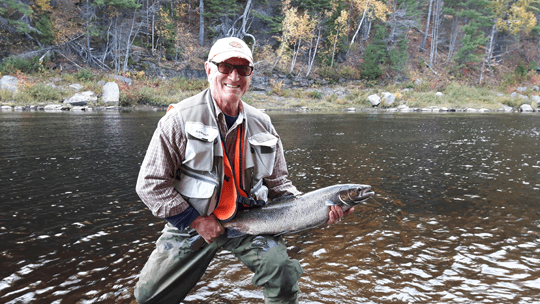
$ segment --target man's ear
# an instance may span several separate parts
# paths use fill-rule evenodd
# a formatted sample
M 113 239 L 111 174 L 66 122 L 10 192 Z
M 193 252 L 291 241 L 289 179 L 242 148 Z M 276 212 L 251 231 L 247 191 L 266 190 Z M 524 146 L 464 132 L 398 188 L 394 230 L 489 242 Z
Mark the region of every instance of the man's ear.
M 210 76 L 211 72 L 211 68 L 212 68 L 210 64 L 211 64 L 211 63 L 207 61 L 206 63 L 205 61 L 205 70 L 208 78 Z

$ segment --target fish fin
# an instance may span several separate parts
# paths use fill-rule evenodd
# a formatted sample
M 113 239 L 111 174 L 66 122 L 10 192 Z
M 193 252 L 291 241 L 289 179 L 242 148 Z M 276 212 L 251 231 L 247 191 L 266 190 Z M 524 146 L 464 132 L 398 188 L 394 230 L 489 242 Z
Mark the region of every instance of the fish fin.
M 241 232 L 237 230 L 231 228 L 227 228 L 227 238 L 236 238 L 241 237 L 245 235 L 247 234 L 242 232 Z
M 340 203 L 336 203 L 330 200 L 326 200 L 325 203 L 326 207 L 327 206 L 342 205 Z

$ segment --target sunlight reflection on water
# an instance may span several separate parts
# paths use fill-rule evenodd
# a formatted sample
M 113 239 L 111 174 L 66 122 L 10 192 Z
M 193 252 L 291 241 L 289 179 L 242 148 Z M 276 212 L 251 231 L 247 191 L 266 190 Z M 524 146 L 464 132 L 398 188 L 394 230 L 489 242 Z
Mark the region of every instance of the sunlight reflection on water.
M 291 256 L 301 261 L 304 273 L 300 280 L 301 303 L 472 302 L 498 302 L 531 303 L 540 301 L 540 209 L 537 198 L 540 194 L 539 115 L 453 114 L 448 115 L 416 114 L 270 114 L 284 144 L 291 180 L 303 192 L 338 183 L 360 183 L 372 185 L 377 195 L 337 225 L 286 236 Z M 0 303 L 130 303 L 138 273 L 152 250 L 163 222 L 153 217 L 134 193 L 135 179 L 150 138 L 161 113 L 148 112 L 71 114 L 67 113 L 23 113 L 1 113 L 0 181 L 2 185 L 0 231 L 2 269 L 0 273 Z M 185 303 L 245 303 L 262 302 L 262 290 L 251 285 L 251 273 L 228 252 L 221 251 L 211 265 L 207 273 L 187 298 Z

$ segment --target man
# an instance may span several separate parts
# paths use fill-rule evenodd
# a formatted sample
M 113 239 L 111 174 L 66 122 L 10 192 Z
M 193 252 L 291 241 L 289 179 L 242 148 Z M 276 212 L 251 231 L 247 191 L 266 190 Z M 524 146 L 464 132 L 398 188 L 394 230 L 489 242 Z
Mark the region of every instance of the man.
M 163 281 L 167 269 L 186 262 L 187 257 L 192 251 L 190 244 L 197 232 L 207 243 L 212 243 L 225 232 L 219 221 L 231 220 L 239 209 L 254 208 L 267 201 L 285 195 L 300 195 L 289 179 L 281 142 L 268 116 L 241 101 L 250 84 L 253 70 L 253 58 L 249 47 L 240 39 L 231 37 L 218 40 L 211 49 L 205 66 L 210 88 L 173 106 L 160 121 L 151 141 L 140 171 L 137 183 L 137 193 L 154 215 L 168 221 L 154 251 L 142 271 L 135 290 L 137 301 L 143 304 L 155 291 L 157 282 Z M 227 239 L 222 248 L 232 252 L 254 273 L 253 284 L 264 287 L 265 303 L 298 303 L 298 280 L 302 273 L 299 261 L 288 258 L 283 238 L 271 235 L 249 236 Z M 328 225 L 336 222 L 344 215 L 341 208 L 334 206 L 330 209 Z

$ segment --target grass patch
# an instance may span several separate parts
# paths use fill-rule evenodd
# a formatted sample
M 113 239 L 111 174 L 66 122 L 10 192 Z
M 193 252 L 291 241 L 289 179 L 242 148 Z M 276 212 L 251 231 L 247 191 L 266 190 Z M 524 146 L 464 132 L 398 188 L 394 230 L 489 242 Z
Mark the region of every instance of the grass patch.
M 0 102 L 9 102 L 13 101 L 14 97 L 13 99 L 14 95 L 13 92 L 12 92 L 8 90 L 0 90 Z
M 506 104 L 511 103 L 514 100 L 508 96 L 497 96 L 497 93 L 489 88 L 465 86 L 454 82 L 451 82 L 443 92 L 444 96 L 438 98 L 433 91 L 424 92 L 410 91 L 403 93 L 403 99 L 407 101 L 407 105 L 411 107 L 423 108 L 424 107 L 435 106 L 453 108 L 478 108 L 497 109 L 501 107 L 501 104 Z
M 53 88 L 52 86 L 41 83 L 35 84 L 30 84 L 23 87 L 16 95 L 17 100 L 26 104 L 36 104 L 42 102 L 61 102 L 65 98 L 67 94 L 62 90 L 58 88 Z

